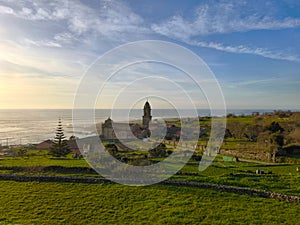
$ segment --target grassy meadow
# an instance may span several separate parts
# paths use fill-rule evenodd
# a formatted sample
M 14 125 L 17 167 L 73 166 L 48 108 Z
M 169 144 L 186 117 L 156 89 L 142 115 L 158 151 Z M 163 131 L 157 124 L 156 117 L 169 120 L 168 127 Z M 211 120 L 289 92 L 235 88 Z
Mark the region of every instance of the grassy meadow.
M 1 198 L 0 213 L 0 224 L 297 224 L 299 220 L 300 205 L 282 202 L 276 200 L 260 198 L 195 188 L 156 185 L 144 187 L 132 187 L 113 184 L 48 183 L 0 181 Z
M 282 202 L 278 200 L 249 196 L 197 188 L 168 186 L 158 184 L 144 187 L 133 187 L 114 184 L 93 184 L 73 183 L 0 181 L 0 224 L 145 224 L 297 224 L 299 220 L 300 204 Z M 295 169 L 297 165 L 291 164 L 275 164 L 265 165 L 252 162 L 223 162 L 222 156 L 218 156 L 214 163 L 204 172 L 198 172 L 198 162 L 191 160 L 178 174 L 169 179 L 180 179 L 248 187 L 296 195 L 300 195 L 299 183 L 300 175 Z M 84 159 L 74 159 L 70 156 L 60 159 L 56 159 L 44 154 L 26 157 L 5 157 L 0 160 L 0 169 L 5 167 L 0 173 L 9 173 L 35 175 L 100 176 L 92 173 L 66 173 L 63 168 L 85 168 L 89 167 Z M 57 171 L 45 172 L 40 168 L 45 168 L 59 165 L 62 169 Z M 272 174 L 258 175 L 254 174 L 256 169 L 262 169 L 266 171 L 272 171 Z M 13 167 L 20 167 L 19 171 L 13 171 Z
M 294 224 L 299 224 L 300 216 L 300 204 L 280 201 L 276 199 L 270 199 L 198 188 L 157 184 L 143 187 L 134 187 L 108 183 L 89 184 L 81 183 L 47 182 L 21 182 L 0 180 L 0 225 L 7 224 Z M 300 196 L 300 158 L 294 155 L 292 160 L 287 160 L 283 163 L 273 163 L 269 161 L 245 160 L 247 157 L 234 161 L 227 159 L 234 159 L 235 155 L 227 156 L 219 154 L 211 165 L 203 173 L 198 170 L 199 163 L 194 157 L 176 174 L 168 179 L 179 180 L 195 181 L 206 183 L 244 187 L 292 195 Z M 3 156 L 0 160 L 0 174 L 39 175 L 87 177 L 102 177 L 91 169 L 89 164 L 83 159 L 74 159 L 71 154 L 64 158 L 56 158 L 49 156 L 46 150 L 34 150 L 28 149 L 23 156 Z M 284 138 L 296 143 L 297 139 L 294 133 L 299 128 L 294 126 L 296 119 L 300 121 L 300 113 L 299 118 L 294 115 L 287 117 L 282 117 L 275 115 L 254 118 L 250 116 L 228 118 L 227 122 L 233 136 L 225 138 L 222 149 L 243 152 L 268 151 L 269 145 L 264 142 L 259 142 L 259 132 L 257 142 L 247 139 L 239 132 L 243 127 L 245 134 L 268 126 L 259 124 L 263 122 L 268 124 L 275 120 L 285 129 Z M 120 156 L 140 158 L 145 155 L 145 151 L 125 152 L 117 152 Z M 209 131 L 210 118 L 204 118 L 199 123 Z M 204 137 L 197 142 L 201 145 L 206 144 L 208 138 Z M 164 159 L 156 157 L 148 159 L 158 162 Z M 255 170 L 263 170 L 265 174 L 257 175 Z M 172 143 L 167 145 L 168 150 L 172 148 Z
M 224 185 L 247 187 L 293 195 L 300 195 L 300 188 L 299 184 L 300 180 L 300 171 L 296 170 L 300 168 L 300 164 L 276 163 L 264 163 L 240 161 L 241 162 L 232 162 L 224 161 L 222 155 L 218 155 L 212 164 L 206 170 L 202 172 L 198 170 L 199 162 L 191 160 L 176 174 L 169 179 L 196 181 Z M 71 155 L 65 158 L 53 158 L 43 153 L 41 155 L 37 155 L 26 157 L 6 157 L 0 160 L 0 173 L 5 174 L 46 175 L 92 177 L 101 177 L 100 175 L 87 169 L 91 168 L 87 162 L 83 159 L 73 159 Z M 256 170 L 263 170 L 266 174 L 258 175 L 256 174 Z M 70 168 L 76 168 L 75 172 Z

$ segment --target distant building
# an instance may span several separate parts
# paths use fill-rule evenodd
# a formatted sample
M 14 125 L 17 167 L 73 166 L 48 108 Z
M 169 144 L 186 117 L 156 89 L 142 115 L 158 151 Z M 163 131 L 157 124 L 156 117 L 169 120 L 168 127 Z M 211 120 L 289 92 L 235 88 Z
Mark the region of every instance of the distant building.
M 36 148 L 39 149 L 50 149 L 53 145 L 53 141 L 52 141 L 48 139 L 49 140 L 46 140 L 36 145 Z
M 69 140 L 67 141 L 69 149 L 74 153 L 80 154 L 80 151 L 78 146 L 76 140 Z
M 110 117 L 101 125 L 100 136 L 102 140 L 113 141 L 117 141 L 123 139 L 132 139 L 137 138 L 142 139 L 151 137 L 151 132 L 161 128 L 154 123 L 150 126 L 150 122 L 152 121 L 151 108 L 150 104 L 147 100 L 143 109 L 142 124 L 132 123 L 120 123 L 114 122 Z M 166 133 L 164 138 L 167 140 L 175 140 L 173 139 L 179 140 L 182 135 L 184 135 L 186 139 L 194 138 L 194 133 L 195 133 L 194 129 L 189 128 L 185 128 L 186 134 L 182 134 L 181 128 L 174 125 L 169 124 L 167 127 Z M 205 132 L 206 134 L 206 130 L 201 130 L 203 136 Z M 116 133 L 118 136 L 117 138 Z
M 113 122 L 109 117 L 102 125 L 102 131 L 101 133 L 103 138 L 106 139 L 115 139 L 116 137 L 113 127 L 112 122 Z
M 35 146 L 36 149 L 44 149 L 48 150 L 53 146 L 54 142 L 52 140 L 48 139 L 49 140 L 46 140 L 40 143 Z M 76 153 L 80 153 L 79 147 L 77 145 L 76 140 L 68 140 L 67 142 L 69 147 L 72 152 Z
M 137 131 L 139 128 L 140 130 L 139 125 L 137 129 L 135 125 L 135 124 L 119 123 L 115 123 L 112 119 L 108 118 L 102 125 L 101 130 L 101 136 L 102 138 L 107 140 L 124 139 L 128 139 L 132 138 L 132 133 L 128 131 L 131 131 L 131 129 L 136 128 Z M 117 138 L 116 134 L 117 132 L 118 136 Z
M 127 139 L 131 139 L 135 137 L 140 138 L 145 138 L 150 137 L 151 133 L 149 129 L 149 125 L 151 120 L 152 120 L 151 111 L 151 107 L 148 101 L 147 101 L 144 106 L 144 114 L 142 118 L 142 125 L 137 124 L 133 123 L 128 124 L 126 123 L 117 123 L 113 122 L 113 120 L 109 118 L 105 120 L 101 127 L 101 135 L 102 139 L 106 140 Z M 115 135 L 118 134 L 118 137 Z
M 142 120 L 143 118 L 143 128 L 145 129 L 149 129 L 149 124 L 152 118 L 151 113 L 151 108 L 149 102 L 147 101 L 144 106 L 144 114 Z
M 166 140 L 175 140 L 173 139 L 179 140 L 179 139 L 181 135 L 181 127 L 178 127 L 174 125 L 170 125 L 172 126 L 168 126 L 167 129 L 167 133 L 165 137 Z

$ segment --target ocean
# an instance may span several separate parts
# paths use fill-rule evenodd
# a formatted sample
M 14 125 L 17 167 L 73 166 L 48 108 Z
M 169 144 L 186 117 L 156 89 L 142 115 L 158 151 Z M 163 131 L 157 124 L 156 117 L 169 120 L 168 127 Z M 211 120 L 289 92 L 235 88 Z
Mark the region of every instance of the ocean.
M 72 109 L 6 109 L 2 109 L 0 112 L 0 145 L 4 146 L 9 145 L 22 145 L 31 143 L 32 144 L 38 143 L 48 139 L 53 139 L 55 135 L 55 131 L 58 123 L 58 119 L 61 118 L 65 134 L 68 138 L 73 135 L 72 116 Z M 75 122 L 80 125 L 79 135 L 76 135 L 80 138 L 95 135 L 90 127 L 94 125 L 87 123 L 79 118 Z M 156 110 L 152 110 L 153 117 L 169 118 L 179 116 L 175 110 L 163 109 L 158 109 Z M 97 109 L 95 112 L 95 119 L 96 123 L 101 123 L 106 119 L 111 116 L 111 110 Z M 253 112 L 270 112 L 273 110 L 227 110 L 227 113 L 233 113 L 238 115 L 243 114 L 247 115 Z M 139 109 L 135 109 L 130 112 L 130 119 L 139 119 L 142 117 L 143 111 Z M 126 110 L 117 110 L 112 119 L 115 121 L 121 121 Z M 203 116 L 208 116 L 211 112 L 208 110 L 198 109 L 198 115 Z M 80 112 L 85 114 L 85 109 Z M 188 115 L 188 110 L 186 110 L 186 111 Z

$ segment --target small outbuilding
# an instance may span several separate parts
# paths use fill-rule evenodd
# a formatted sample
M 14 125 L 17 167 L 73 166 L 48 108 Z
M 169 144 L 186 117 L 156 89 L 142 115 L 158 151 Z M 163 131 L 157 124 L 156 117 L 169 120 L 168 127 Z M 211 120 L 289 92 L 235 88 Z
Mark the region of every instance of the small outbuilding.
M 49 138 L 48 140 L 46 140 L 36 145 L 36 149 L 50 149 L 53 145 L 53 140 L 52 142 Z

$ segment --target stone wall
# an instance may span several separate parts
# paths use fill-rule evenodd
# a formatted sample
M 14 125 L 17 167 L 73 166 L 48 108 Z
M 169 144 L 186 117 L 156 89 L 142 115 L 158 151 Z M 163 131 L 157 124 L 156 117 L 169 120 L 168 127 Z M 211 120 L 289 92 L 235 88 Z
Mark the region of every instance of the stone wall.
M 293 196 L 279 193 L 275 192 L 270 192 L 262 190 L 253 189 L 244 187 L 240 187 L 223 185 L 212 184 L 204 183 L 189 181 L 183 181 L 169 180 L 162 182 L 163 183 L 161 184 L 181 186 L 197 187 L 201 188 L 217 190 L 222 191 L 239 194 L 244 194 L 253 196 L 257 196 L 267 198 L 271 198 L 289 202 L 296 203 L 300 204 L 300 196 Z
M 267 198 L 277 199 L 283 201 L 300 204 L 300 196 L 293 196 L 274 192 L 270 192 L 262 190 L 250 189 L 252 188 L 239 187 L 223 185 L 212 184 L 196 182 L 191 181 L 175 180 L 167 180 L 160 183 L 160 184 L 164 185 L 185 186 L 192 187 L 209 189 L 239 194 L 244 194 L 252 196 L 257 196 Z M 23 182 L 30 182 L 34 181 L 41 182 L 62 182 L 83 183 L 112 183 L 112 182 L 104 178 L 81 177 L 61 176 L 27 176 L 12 174 L 0 174 L 0 180 L 9 180 Z
M 231 150 L 227 150 L 221 149 L 220 152 L 220 154 L 234 156 L 234 157 L 237 156 L 238 158 L 251 159 L 256 160 L 269 161 L 270 159 L 270 155 L 269 153 L 261 152 L 255 152 L 245 151 Z

